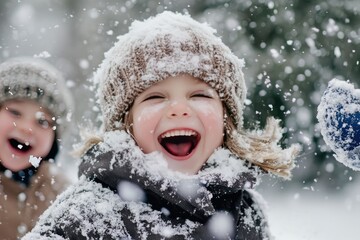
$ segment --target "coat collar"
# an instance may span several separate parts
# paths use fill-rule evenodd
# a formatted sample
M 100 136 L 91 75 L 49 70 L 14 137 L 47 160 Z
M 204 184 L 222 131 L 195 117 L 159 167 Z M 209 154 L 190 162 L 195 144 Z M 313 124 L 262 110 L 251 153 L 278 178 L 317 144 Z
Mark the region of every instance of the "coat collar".
M 84 175 L 88 178 L 100 183 L 116 192 L 120 181 L 129 181 L 137 184 L 145 191 L 157 195 L 163 199 L 182 208 L 185 211 L 200 218 L 208 217 L 215 212 L 211 199 L 214 194 L 218 195 L 237 192 L 248 188 L 252 188 L 257 184 L 257 180 L 260 170 L 235 156 L 228 150 L 223 148 L 217 149 L 210 157 L 198 174 L 190 176 L 177 172 L 169 170 L 165 159 L 158 153 L 144 154 L 129 135 L 123 131 L 113 131 L 104 133 L 104 141 L 94 146 L 82 157 L 82 161 L 79 167 L 79 176 Z

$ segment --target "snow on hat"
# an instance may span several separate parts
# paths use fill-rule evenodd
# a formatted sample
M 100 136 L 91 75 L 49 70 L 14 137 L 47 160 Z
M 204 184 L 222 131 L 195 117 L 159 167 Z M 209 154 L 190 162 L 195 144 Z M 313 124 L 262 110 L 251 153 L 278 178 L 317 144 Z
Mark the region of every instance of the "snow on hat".
M 137 96 L 147 88 L 168 77 L 183 74 L 189 74 L 204 81 L 217 91 L 221 99 L 225 104 L 230 116 L 237 127 L 241 127 L 243 123 L 243 108 L 246 95 L 246 88 L 242 70 L 245 61 L 235 56 L 227 46 L 215 35 L 216 31 L 205 23 L 199 23 L 187 15 L 166 11 L 144 21 L 134 21 L 130 27 L 128 33 L 119 37 L 114 46 L 105 54 L 105 58 L 95 74 L 94 79 L 95 84 L 99 84 L 99 90 L 98 95 L 100 106 L 104 115 L 103 123 L 106 130 L 116 129 L 123 123 L 125 114 Z
M 59 71 L 47 62 L 41 59 L 25 57 L 11 59 L 1 64 L 0 65 L 0 103 L 1 103 L 7 100 L 18 99 L 31 99 L 36 101 L 41 105 L 47 108 L 53 115 L 56 119 L 56 123 L 58 124 L 63 121 L 67 113 L 72 107 L 72 97 L 65 84 L 65 81 Z

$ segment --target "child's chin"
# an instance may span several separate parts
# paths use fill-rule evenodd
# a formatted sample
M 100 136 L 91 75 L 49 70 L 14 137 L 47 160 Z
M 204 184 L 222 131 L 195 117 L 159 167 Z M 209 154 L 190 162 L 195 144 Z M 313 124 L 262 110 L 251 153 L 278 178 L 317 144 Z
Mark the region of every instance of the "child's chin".
M 193 158 L 189 158 L 186 160 L 179 160 L 167 157 L 166 156 L 166 160 L 168 163 L 168 168 L 173 171 L 188 175 L 195 175 L 199 170 L 201 166 L 197 167 L 196 163 L 197 162 L 193 161 Z
M 10 161 L 4 160 L 6 161 L 2 161 L 2 165 L 6 168 L 12 171 L 13 172 L 17 172 L 25 169 L 31 166 L 31 165 L 27 159 L 27 161 L 23 159 L 7 159 Z M 16 161 L 16 163 L 13 162 Z

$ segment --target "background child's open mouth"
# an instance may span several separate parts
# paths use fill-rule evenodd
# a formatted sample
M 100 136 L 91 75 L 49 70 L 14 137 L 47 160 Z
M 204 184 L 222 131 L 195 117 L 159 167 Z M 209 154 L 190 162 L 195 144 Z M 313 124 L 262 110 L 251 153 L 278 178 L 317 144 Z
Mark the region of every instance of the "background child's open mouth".
M 13 138 L 9 139 L 10 146 L 16 150 L 17 151 L 19 151 L 25 153 L 31 150 L 32 147 L 31 147 L 29 143 L 24 143 L 17 140 Z

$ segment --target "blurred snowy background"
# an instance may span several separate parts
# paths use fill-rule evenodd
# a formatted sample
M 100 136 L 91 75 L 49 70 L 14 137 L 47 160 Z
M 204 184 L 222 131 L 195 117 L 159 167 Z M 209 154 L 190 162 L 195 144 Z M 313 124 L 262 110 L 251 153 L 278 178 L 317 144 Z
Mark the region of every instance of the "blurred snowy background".
M 265 0 L 204 0 L 200 1 L 190 0 L 179 1 L 163 0 L 158 1 L 148 0 L 101 0 L 1 0 L 0 5 L 0 61 L 13 57 L 27 55 L 45 58 L 65 73 L 68 85 L 74 93 L 76 108 L 70 132 L 63 143 L 64 153 L 58 163 L 69 173 L 69 177 L 76 179 L 77 160 L 72 158 L 66 153 L 79 139 L 78 134 L 79 126 L 87 122 L 94 122 L 98 109 L 94 104 L 88 80 L 103 58 L 103 54 L 113 45 L 118 35 L 127 32 L 129 24 L 135 19 L 141 20 L 165 10 L 188 12 L 197 20 L 209 22 L 235 54 L 246 61 L 245 74 L 249 90 L 245 120 L 247 127 L 262 126 L 267 116 L 274 116 L 281 119 L 285 132 L 284 145 L 300 141 L 304 150 L 298 160 L 292 181 L 284 181 L 270 177 L 264 179 L 259 189 L 268 203 L 268 214 L 273 233 L 278 240 L 337 239 L 360 239 L 360 229 L 358 225 L 360 216 L 360 173 L 351 170 L 336 161 L 320 135 L 316 118 L 316 110 L 322 93 L 331 79 L 335 77 L 353 82 L 358 89 L 360 85 L 360 0 L 279 0 L 275 1 Z

